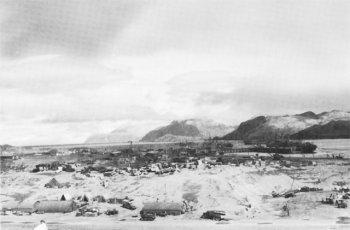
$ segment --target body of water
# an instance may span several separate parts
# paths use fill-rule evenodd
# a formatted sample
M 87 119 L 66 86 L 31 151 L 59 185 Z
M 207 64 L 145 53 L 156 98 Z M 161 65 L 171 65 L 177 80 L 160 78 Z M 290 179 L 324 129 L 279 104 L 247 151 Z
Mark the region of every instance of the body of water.
M 329 155 L 333 154 L 337 155 L 340 154 L 347 158 L 350 158 L 350 139 L 321 139 L 317 140 L 308 140 L 306 141 L 311 142 L 318 146 L 317 147 L 316 152 L 320 155 L 329 154 Z

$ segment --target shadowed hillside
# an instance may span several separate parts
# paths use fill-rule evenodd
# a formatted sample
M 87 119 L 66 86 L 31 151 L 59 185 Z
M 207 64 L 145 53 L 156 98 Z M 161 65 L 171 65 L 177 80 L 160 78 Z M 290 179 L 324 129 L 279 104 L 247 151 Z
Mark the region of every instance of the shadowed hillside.
M 291 138 L 296 139 L 335 139 L 350 138 L 350 121 L 345 121 L 339 120 L 341 121 L 332 121 L 324 125 L 315 125 L 292 135 Z
M 337 110 L 333 110 L 333 111 L 316 114 L 310 111 L 303 113 L 294 115 L 274 116 L 260 116 L 244 122 L 242 122 L 236 130 L 223 136 L 222 138 L 228 140 L 243 140 L 248 143 L 253 142 L 262 142 L 266 143 L 275 139 L 286 139 L 290 138 L 301 139 L 349 138 L 350 136 L 349 131 L 350 113 Z

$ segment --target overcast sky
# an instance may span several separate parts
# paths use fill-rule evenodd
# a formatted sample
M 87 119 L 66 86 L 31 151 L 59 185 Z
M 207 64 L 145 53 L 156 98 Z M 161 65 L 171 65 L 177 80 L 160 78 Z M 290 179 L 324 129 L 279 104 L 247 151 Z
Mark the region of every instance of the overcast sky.
M 107 133 L 116 130 L 141 138 L 147 131 L 176 119 L 197 118 L 206 118 L 233 125 L 257 115 L 293 114 L 310 110 L 319 112 L 337 109 L 350 111 L 350 1 L 334 0 L 171 0 L 103 0 L 0 0 L 0 143 L 20 145 L 80 143 L 92 134 Z

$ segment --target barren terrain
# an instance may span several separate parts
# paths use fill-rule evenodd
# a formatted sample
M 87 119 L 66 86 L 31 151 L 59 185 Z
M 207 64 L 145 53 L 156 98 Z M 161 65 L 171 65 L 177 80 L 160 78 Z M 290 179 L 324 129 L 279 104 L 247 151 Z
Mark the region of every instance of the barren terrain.
M 1 229 L 28 229 L 37 224 L 40 219 L 45 219 L 50 229 L 88 229 L 86 225 L 96 230 L 100 225 L 102 229 L 161 229 L 165 226 L 179 226 L 183 229 L 216 226 L 227 228 L 238 225 L 248 229 L 263 228 L 272 229 L 276 227 L 290 229 L 289 223 L 298 226 L 308 226 L 312 229 L 328 229 L 332 226 L 345 229 L 350 226 L 349 209 L 339 209 L 330 205 L 321 204 L 321 200 L 331 194 L 334 187 L 333 182 L 338 181 L 350 182 L 350 169 L 348 160 L 339 161 L 335 160 L 319 160 L 316 166 L 292 166 L 288 168 L 272 162 L 263 167 L 251 166 L 240 166 L 222 165 L 209 169 L 202 166 L 195 170 L 184 169 L 172 175 L 160 176 L 152 174 L 145 176 L 139 176 L 119 175 L 103 178 L 99 175 L 87 177 L 79 173 L 61 172 L 57 174 L 52 172 L 31 173 L 27 171 L 23 172 L 10 172 L 1 174 L 1 207 L 31 207 L 35 201 L 48 199 L 53 200 L 59 199 L 62 194 L 68 193 L 75 197 L 88 193 L 92 195 L 103 195 L 108 198 L 115 197 L 122 198 L 126 196 L 134 199 L 133 203 L 138 208 L 133 211 L 122 208 L 119 204 L 94 203 L 93 206 L 98 206 L 102 212 L 110 208 L 116 208 L 119 212 L 118 216 L 75 217 L 75 212 L 63 214 L 33 214 L 29 216 L 19 216 L 9 215 L 1 216 Z M 145 201 L 180 201 L 187 200 L 193 207 L 193 211 L 177 216 L 159 217 L 153 222 L 149 223 L 139 221 L 139 213 Z M 318 192 L 297 193 L 296 197 L 288 198 L 272 198 L 271 191 L 282 192 L 297 188 L 302 186 L 317 187 L 325 191 Z M 217 222 L 200 219 L 201 214 L 208 210 L 225 210 L 228 221 Z M 44 188 L 45 183 L 49 182 L 54 177 L 60 182 L 70 182 L 71 188 L 54 189 Z M 281 207 L 287 203 L 290 209 L 290 216 L 286 216 Z M 101 185 L 102 180 L 108 181 L 110 185 L 106 188 Z

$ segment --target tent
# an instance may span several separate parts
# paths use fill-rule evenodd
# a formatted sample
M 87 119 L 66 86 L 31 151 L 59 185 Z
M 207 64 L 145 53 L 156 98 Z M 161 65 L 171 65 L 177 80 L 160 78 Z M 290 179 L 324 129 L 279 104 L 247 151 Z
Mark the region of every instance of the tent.
M 54 178 L 53 178 L 50 180 L 51 181 L 46 184 L 45 185 L 46 188 L 60 188 L 63 186 Z
M 34 203 L 34 211 L 38 211 L 46 213 L 66 213 L 71 212 L 77 210 L 78 206 L 77 205 L 74 201 L 61 201 L 51 200 L 48 200 L 44 201 L 38 201 Z
M 46 188 L 57 188 L 70 187 L 70 186 L 69 182 L 64 183 L 60 183 L 54 178 L 53 178 L 50 180 L 51 181 L 46 184 L 45 185 Z
M 81 201 L 88 202 L 93 201 L 92 195 L 88 193 L 86 193 L 83 195 L 78 197 L 79 200 Z
M 62 201 L 68 200 L 72 200 L 72 196 L 71 195 L 66 193 L 67 194 L 63 194 L 60 199 Z

